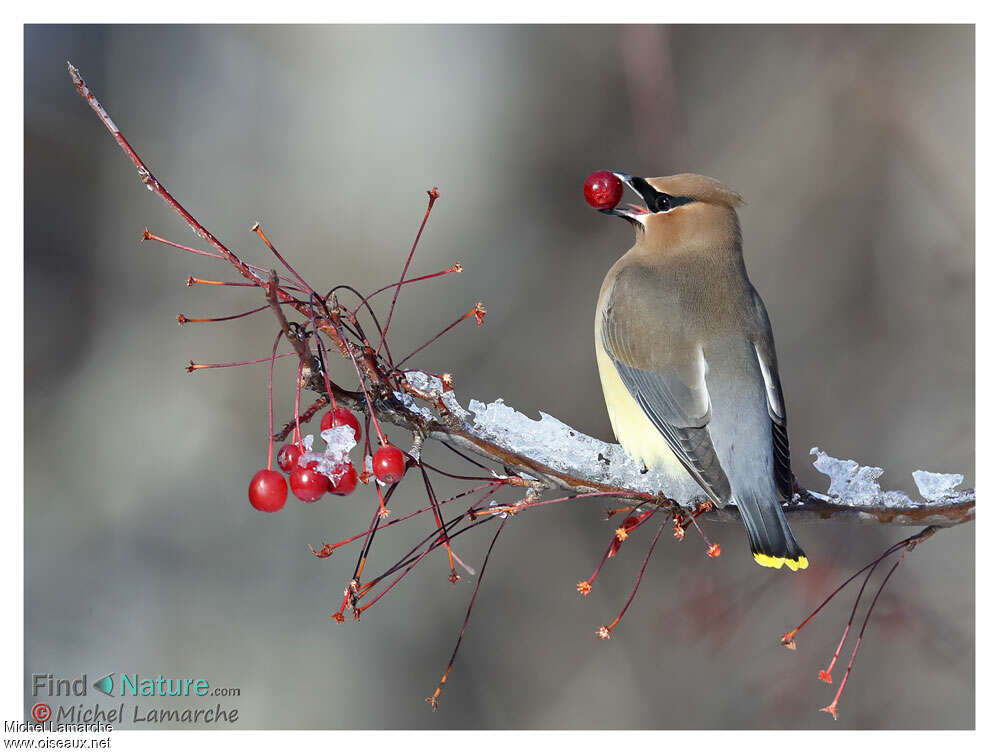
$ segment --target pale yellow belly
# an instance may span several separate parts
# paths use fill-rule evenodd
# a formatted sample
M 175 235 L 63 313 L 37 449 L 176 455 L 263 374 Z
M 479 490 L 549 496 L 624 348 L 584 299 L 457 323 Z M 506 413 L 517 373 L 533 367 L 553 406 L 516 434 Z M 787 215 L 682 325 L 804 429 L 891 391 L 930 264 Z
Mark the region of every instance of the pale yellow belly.
M 598 341 L 596 348 L 598 368 L 608 413 L 615 437 L 629 455 L 640 460 L 649 468 L 674 477 L 685 478 L 687 473 L 663 438 L 624 385 L 612 361 Z

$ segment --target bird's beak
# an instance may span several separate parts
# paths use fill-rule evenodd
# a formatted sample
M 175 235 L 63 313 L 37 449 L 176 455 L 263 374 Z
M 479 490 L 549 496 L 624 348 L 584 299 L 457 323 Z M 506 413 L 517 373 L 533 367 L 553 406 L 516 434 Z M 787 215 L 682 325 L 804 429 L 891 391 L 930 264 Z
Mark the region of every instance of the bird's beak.
M 644 226 L 645 220 L 651 213 L 648 207 L 649 198 L 655 190 L 643 179 L 634 177 L 630 174 L 611 171 L 612 173 L 645 202 L 645 207 L 632 203 L 621 204 L 611 209 L 598 210 L 605 214 L 622 217 L 631 222 L 640 224 Z

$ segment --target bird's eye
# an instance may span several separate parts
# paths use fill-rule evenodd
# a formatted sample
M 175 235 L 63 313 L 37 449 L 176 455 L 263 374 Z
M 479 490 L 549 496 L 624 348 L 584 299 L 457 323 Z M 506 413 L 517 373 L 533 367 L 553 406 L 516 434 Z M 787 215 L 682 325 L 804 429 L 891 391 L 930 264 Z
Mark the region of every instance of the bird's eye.
M 662 212 L 669 211 L 672 207 L 669 195 L 661 194 L 657 196 L 655 203 L 655 212 Z

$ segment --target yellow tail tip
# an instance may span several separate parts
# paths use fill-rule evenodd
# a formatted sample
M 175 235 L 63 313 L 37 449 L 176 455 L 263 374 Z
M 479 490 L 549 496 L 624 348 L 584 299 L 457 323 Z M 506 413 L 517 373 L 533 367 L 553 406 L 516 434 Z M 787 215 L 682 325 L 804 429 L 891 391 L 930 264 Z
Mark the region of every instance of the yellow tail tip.
M 753 553 L 754 560 L 761 566 L 778 569 L 785 565 L 792 571 L 803 570 L 808 567 L 808 561 L 806 557 L 802 555 L 795 559 L 773 556 L 760 553 Z

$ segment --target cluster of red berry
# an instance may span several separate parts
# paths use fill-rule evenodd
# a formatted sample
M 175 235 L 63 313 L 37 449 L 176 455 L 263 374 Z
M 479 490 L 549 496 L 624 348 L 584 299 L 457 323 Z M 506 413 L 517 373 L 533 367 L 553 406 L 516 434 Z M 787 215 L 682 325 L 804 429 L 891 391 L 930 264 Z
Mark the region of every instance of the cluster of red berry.
M 278 465 L 288 476 L 287 484 L 281 473 L 270 468 L 262 469 L 253 476 L 249 488 L 249 499 L 252 506 L 258 510 L 266 512 L 276 512 L 285 506 L 289 484 L 293 494 L 300 500 L 311 503 L 318 500 L 328 493 L 343 496 L 351 494 L 357 486 L 358 476 L 352 461 L 348 460 L 330 476 L 317 471 L 317 461 L 312 461 L 302 467 L 298 461 L 306 449 L 300 444 L 284 444 L 278 451 L 277 458 Z M 375 452 L 372 461 L 372 472 L 376 479 L 385 484 L 394 484 L 403 478 L 406 467 L 405 456 L 399 448 L 387 443 Z M 355 441 L 360 441 L 361 431 L 359 422 L 349 409 L 338 407 L 324 415 L 321 421 L 322 432 L 341 425 L 353 428 Z

